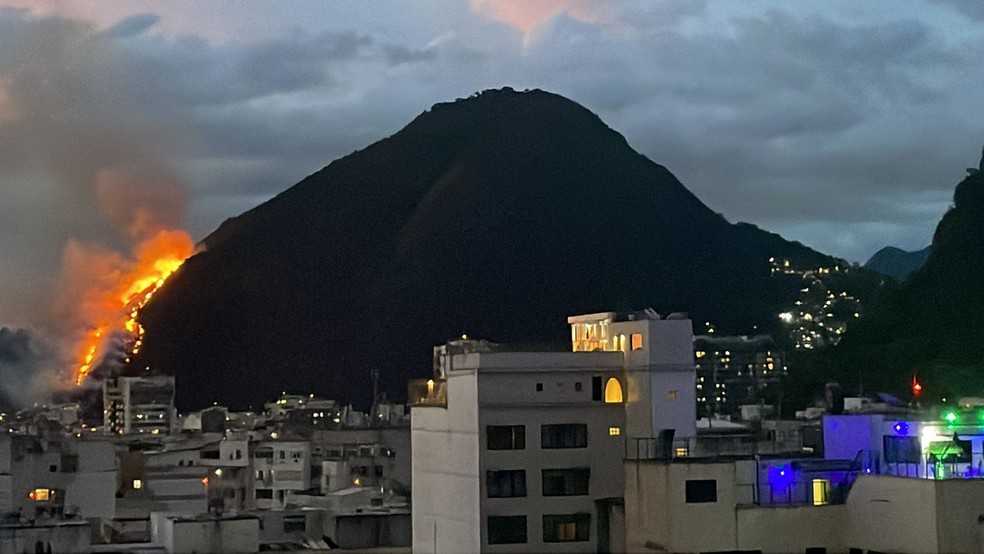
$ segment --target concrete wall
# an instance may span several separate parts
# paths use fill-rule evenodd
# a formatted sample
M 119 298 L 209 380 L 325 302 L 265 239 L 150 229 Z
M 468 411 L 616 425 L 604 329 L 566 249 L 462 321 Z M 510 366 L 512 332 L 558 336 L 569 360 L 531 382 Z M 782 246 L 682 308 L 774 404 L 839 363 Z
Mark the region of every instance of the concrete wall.
M 411 545 L 411 516 L 407 514 L 384 515 L 374 514 L 369 515 L 341 516 L 337 518 L 336 531 L 333 539 L 343 549 L 353 549 L 383 547 L 407 547 Z
M 738 550 L 760 551 L 766 554 L 772 553 L 781 554 L 796 552 L 803 552 L 810 547 L 825 547 L 830 552 L 844 552 L 848 549 L 843 531 L 845 527 L 847 511 L 845 505 L 807 506 L 759 506 L 750 505 L 738 507 L 737 512 Z
M 153 541 L 163 545 L 168 553 L 190 554 L 195 553 L 226 553 L 230 554 L 259 552 L 259 520 L 254 518 L 218 519 L 198 520 L 167 517 L 162 514 L 156 513 L 152 516 L 154 531 Z
M 665 549 L 674 552 L 725 551 L 738 548 L 735 508 L 739 502 L 748 502 L 751 497 L 747 487 L 736 487 L 736 483 L 750 480 L 743 468 L 737 472 L 735 462 L 707 463 L 666 463 L 647 461 L 625 461 L 625 499 L 626 549 L 631 552 Z M 717 481 L 717 502 L 686 503 L 686 481 L 693 479 L 713 479 Z
M 934 481 L 936 488 L 937 523 L 938 533 L 938 552 L 984 552 L 984 524 L 980 519 L 984 514 L 984 481 L 976 479 L 955 479 L 957 480 Z
M 53 525 L 23 526 L 18 525 L 6 526 L 0 526 L 0 552 L 7 553 L 32 553 L 36 551 L 37 542 L 41 541 L 44 550 L 59 553 L 80 553 L 89 552 L 91 541 L 91 534 L 90 525 L 86 522 L 74 522 L 69 524 Z
M 937 521 L 937 501 L 934 480 L 886 476 L 861 475 L 856 479 L 847 500 L 847 524 L 845 528 L 847 536 L 846 546 L 886 552 L 909 553 L 938 552 Z
M 480 502 L 478 400 L 477 377 L 475 370 L 449 370 L 448 375 L 448 408 L 430 407 L 412 407 L 411 427 L 413 551 L 417 553 L 432 552 L 478 552 L 481 544 Z

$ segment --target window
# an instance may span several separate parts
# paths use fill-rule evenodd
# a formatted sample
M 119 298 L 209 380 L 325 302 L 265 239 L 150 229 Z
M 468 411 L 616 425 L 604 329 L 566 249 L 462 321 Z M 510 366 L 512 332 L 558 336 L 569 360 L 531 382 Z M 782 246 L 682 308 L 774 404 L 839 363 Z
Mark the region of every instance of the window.
M 273 489 L 256 489 L 255 494 L 256 492 L 256 499 L 273 499 Z
M 255 458 L 260 459 L 268 459 L 273 460 L 273 453 L 272 449 L 260 449 L 255 452 Z
M 527 520 L 526 516 L 489 516 L 487 520 L 488 544 L 521 544 L 527 542 Z
M 142 480 L 140 479 L 136 479 L 132 480 L 132 487 L 134 490 L 138 490 L 142 489 Z
M 283 528 L 284 532 L 302 532 L 306 531 L 306 518 L 303 514 L 299 516 L 285 516 L 283 520 Z
M 258 470 L 256 473 L 256 478 L 259 480 L 263 480 L 264 478 L 264 471 L 262 470 Z
M 201 452 L 201 459 L 217 460 L 220 458 L 220 454 L 219 450 L 207 450 Z
M 550 515 L 543 515 L 543 542 L 561 542 L 584 541 L 590 540 L 590 531 L 591 513 L 580 513 L 578 514 Z
M 524 497 L 527 495 L 526 486 L 526 474 L 525 470 L 490 470 L 486 472 L 487 476 L 486 482 L 487 486 L 487 498 Z
M 384 473 L 384 467 L 380 465 L 376 465 L 375 467 L 374 465 L 374 475 L 377 477 L 382 477 Z
M 631 335 L 631 350 L 639 350 L 643 348 L 643 338 L 642 334 L 635 333 Z
M 689 456 L 689 447 L 677 447 L 675 450 L 675 456 L 678 457 L 685 457 Z
M 607 403 L 623 403 L 623 394 L 621 385 L 617 378 L 612 377 L 608 379 L 605 388 L 605 396 L 604 401 Z
M 61 459 L 61 471 L 65 473 L 74 473 L 78 471 L 78 455 L 70 454 L 62 454 Z
M 919 441 L 919 437 L 913 436 L 895 436 L 885 435 L 883 438 L 883 449 L 886 463 L 910 463 L 919 464 L 922 458 L 921 446 Z
M 622 433 L 620 427 L 616 426 L 611 426 L 609 429 L 609 435 L 612 436 L 618 436 Z
M 571 468 L 569 469 L 546 469 L 542 471 L 542 496 L 570 496 L 585 495 L 589 494 L 590 468 Z
M 709 480 L 687 480 L 685 485 L 686 489 L 686 503 L 712 503 L 717 501 L 716 490 L 716 480 L 711 479 Z
M 525 449 L 525 426 L 521 425 L 514 425 L 510 426 L 487 426 L 487 450 L 520 450 Z
M 286 451 L 282 450 L 280 451 L 279 452 L 279 459 L 281 460 L 285 460 L 286 458 Z
M 587 446 L 587 428 L 586 424 L 550 424 L 541 426 L 541 447 L 546 449 L 575 448 L 583 448 Z
M 812 479 L 813 505 L 824 505 L 829 503 L 830 479 Z
M 603 398 L 602 393 L 602 376 L 592 376 L 592 400 L 597 401 L 602 401 Z
M 537 382 L 535 388 L 537 392 L 542 392 L 543 390 L 543 383 L 541 382 Z
M 581 392 L 583 388 L 582 384 L 579 380 L 578 382 L 575 382 L 575 386 L 574 387 L 576 392 Z

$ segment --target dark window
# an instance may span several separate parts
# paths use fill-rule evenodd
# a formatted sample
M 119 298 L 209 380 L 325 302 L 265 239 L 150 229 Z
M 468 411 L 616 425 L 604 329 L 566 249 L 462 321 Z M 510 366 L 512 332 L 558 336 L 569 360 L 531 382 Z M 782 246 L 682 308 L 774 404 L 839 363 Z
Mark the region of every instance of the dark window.
M 306 529 L 306 517 L 302 515 L 300 516 L 285 516 L 283 520 L 283 528 L 284 532 L 304 532 Z
M 256 499 L 273 499 L 273 489 L 256 489 Z
M 74 473 L 78 471 L 78 456 L 73 454 L 62 454 L 61 459 L 61 464 L 62 472 L 67 473 Z
M 50 465 L 49 467 L 49 471 L 52 472 L 57 472 L 58 468 L 58 466 L 56 465 Z
M 201 452 L 201 459 L 219 460 L 220 456 L 219 450 L 207 450 Z
M 602 378 L 601 376 L 592 376 L 592 400 L 596 401 L 600 401 L 603 399 Z
M 542 392 L 543 390 L 543 384 L 542 382 L 538 382 L 537 384 L 536 382 L 536 391 L 538 392 Z
M 581 392 L 583 388 L 581 382 L 575 382 L 575 387 L 574 387 L 576 392 Z
M 487 446 L 488 450 L 504 450 L 525 449 L 525 426 L 521 425 L 516 425 L 512 426 L 487 426 Z
M 587 446 L 587 428 L 586 424 L 551 424 L 551 425 L 541 425 L 541 447 L 547 449 L 576 448 L 583 448 Z
M 542 471 L 542 496 L 564 496 L 585 495 L 589 494 L 590 468 L 571 468 L 569 469 L 546 469 Z
M 281 460 L 285 460 L 286 458 L 286 451 L 282 450 L 280 451 L 279 452 L 279 459 Z
M 255 458 L 260 459 L 273 459 L 273 451 L 270 449 L 264 449 L 262 450 L 257 450 L 255 453 Z
M 590 531 L 591 513 L 580 513 L 578 514 L 548 515 L 543 515 L 543 542 L 559 542 L 586 541 L 590 540 Z
M 376 465 L 374 468 L 374 473 L 376 477 L 382 477 L 384 473 L 384 467 L 380 465 Z
M 526 474 L 525 470 L 490 470 L 486 472 L 487 474 L 487 498 L 493 498 L 516 497 L 524 497 L 527 495 L 526 484 Z
M 891 436 L 887 435 L 883 437 L 883 443 L 885 459 L 886 463 L 912 463 L 916 464 L 920 463 L 922 457 L 919 437 L 897 436 Z
M 685 485 L 686 487 L 686 503 L 712 503 L 717 501 L 716 486 L 716 480 L 711 479 L 709 480 L 687 480 Z
M 489 516 L 487 520 L 488 544 L 521 544 L 527 542 L 527 520 L 526 516 Z

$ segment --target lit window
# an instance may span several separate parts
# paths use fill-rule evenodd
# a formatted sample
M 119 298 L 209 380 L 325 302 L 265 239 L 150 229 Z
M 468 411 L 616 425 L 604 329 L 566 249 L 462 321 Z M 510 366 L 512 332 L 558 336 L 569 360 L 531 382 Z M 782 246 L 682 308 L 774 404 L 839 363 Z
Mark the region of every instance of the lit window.
M 29 492 L 28 496 L 30 500 L 38 502 L 45 502 L 51 500 L 51 490 L 46 488 L 38 488 Z
M 667 397 L 671 399 L 673 399 L 677 398 L 678 392 L 677 390 L 669 390 L 671 391 L 667 391 Z
M 142 480 L 138 479 L 134 479 L 132 482 L 132 488 L 136 490 L 138 490 L 142 489 Z
M 621 432 L 621 428 L 617 426 L 613 426 L 609 428 L 609 435 L 612 436 L 619 436 Z
M 696 351 L 696 357 L 699 358 L 703 358 L 706 354 L 706 352 L 702 351 Z
M 675 456 L 678 457 L 687 457 L 689 454 L 689 448 L 687 447 L 677 447 L 675 450 Z
M 812 479 L 813 499 L 813 505 L 824 505 L 829 503 L 828 495 L 830 487 L 830 483 L 829 479 Z
M 635 333 L 631 335 L 631 350 L 638 350 L 643 348 L 643 338 L 641 334 Z
M 605 403 L 623 403 L 623 396 L 621 384 L 616 378 L 613 377 L 608 379 L 605 389 Z

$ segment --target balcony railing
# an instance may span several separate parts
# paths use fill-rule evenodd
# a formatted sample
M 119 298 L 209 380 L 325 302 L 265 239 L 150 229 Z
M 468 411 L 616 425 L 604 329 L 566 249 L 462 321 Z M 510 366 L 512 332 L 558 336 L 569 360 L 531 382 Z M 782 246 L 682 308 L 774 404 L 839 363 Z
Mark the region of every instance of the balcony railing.
M 447 408 L 447 383 L 445 379 L 417 379 L 408 381 L 408 401 L 411 407 L 434 407 Z

